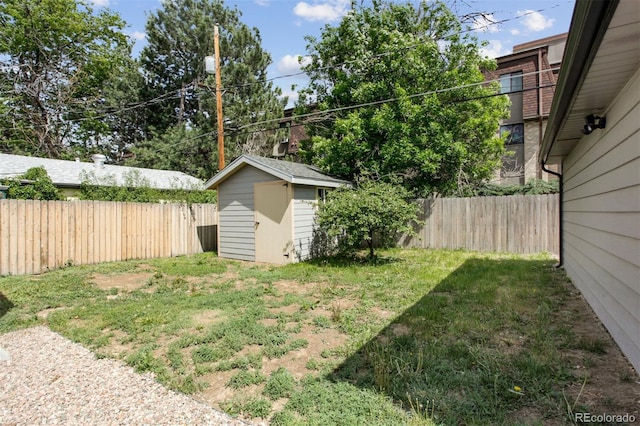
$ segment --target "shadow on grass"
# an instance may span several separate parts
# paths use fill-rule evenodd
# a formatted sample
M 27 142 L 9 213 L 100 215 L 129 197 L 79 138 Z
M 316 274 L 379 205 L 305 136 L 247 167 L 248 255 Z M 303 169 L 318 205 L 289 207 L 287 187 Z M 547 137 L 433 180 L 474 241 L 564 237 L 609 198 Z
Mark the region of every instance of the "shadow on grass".
M 567 329 L 552 322 L 553 308 L 561 303 L 566 291 L 558 282 L 548 261 L 470 259 L 463 264 L 364 345 L 328 376 L 334 382 L 347 382 L 362 388 L 382 392 L 407 409 L 446 424 L 485 424 L 517 421 L 518 410 L 535 407 L 537 417 L 562 416 L 562 396 L 557 394 L 555 385 L 571 379 L 560 361 L 558 348 Z
M 7 314 L 7 312 L 13 308 L 15 306 L 4 294 L 0 293 L 0 318 Z

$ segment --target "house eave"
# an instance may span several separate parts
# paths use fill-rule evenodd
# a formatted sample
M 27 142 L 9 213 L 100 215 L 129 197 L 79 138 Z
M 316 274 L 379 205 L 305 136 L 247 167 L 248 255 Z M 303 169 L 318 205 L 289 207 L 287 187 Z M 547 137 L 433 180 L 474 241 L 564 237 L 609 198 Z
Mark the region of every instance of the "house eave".
M 560 71 L 551 109 L 552 113 L 549 118 L 542 144 L 539 151 L 539 157 L 542 164 L 560 163 L 566 154 L 571 151 L 579 139 L 572 137 L 562 141 L 558 140 L 559 135 L 565 126 L 569 115 L 574 106 L 575 100 L 582 87 L 600 47 L 606 32 L 619 4 L 619 0 L 602 1 L 598 0 L 585 0 L 577 2 L 574 11 L 565 50 L 563 65 Z
M 347 183 L 342 183 L 334 181 L 327 181 L 316 179 L 312 179 L 298 178 L 294 177 L 290 182 L 294 184 L 311 186 L 315 186 L 332 188 L 336 188 L 347 185 Z

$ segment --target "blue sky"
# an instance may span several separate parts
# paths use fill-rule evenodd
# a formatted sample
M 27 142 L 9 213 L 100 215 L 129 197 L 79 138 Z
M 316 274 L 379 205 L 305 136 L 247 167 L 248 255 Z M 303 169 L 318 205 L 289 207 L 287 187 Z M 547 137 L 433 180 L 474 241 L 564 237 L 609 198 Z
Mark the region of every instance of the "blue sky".
M 242 13 L 242 21 L 250 27 L 256 27 L 260 31 L 263 48 L 271 54 L 273 63 L 268 69 L 268 77 L 272 78 L 299 72 L 298 55 L 304 56 L 306 52 L 305 35 L 319 36 L 321 29 L 327 24 L 336 26 L 350 7 L 351 0 L 229 0 L 224 3 L 230 7 L 236 6 Z M 475 33 L 478 38 L 490 42 L 484 52 L 490 58 L 512 53 L 512 46 L 568 31 L 575 0 L 538 0 L 534 2 L 515 0 L 486 1 L 482 0 L 448 0 L 452 8 L 459 15 L 480 12 L 487 13 L 487 22 L 477 22 Z M 139 51 L 145 43 L 145 25 L 148 14 L 161 6 L 161 0 L 89 0 L 96 8 L 107 7 L 119 13 L 128 24 L 127 34 L 136 40 L 135 52 Z M 303 76 L 284 78 L 277 78 L 274 83 L 281 87 L 284 94 L 289 96 L 290 105 L 296 100 L 296 94 L 290 90 L 292 84 L 303 86 L 307 83 Z

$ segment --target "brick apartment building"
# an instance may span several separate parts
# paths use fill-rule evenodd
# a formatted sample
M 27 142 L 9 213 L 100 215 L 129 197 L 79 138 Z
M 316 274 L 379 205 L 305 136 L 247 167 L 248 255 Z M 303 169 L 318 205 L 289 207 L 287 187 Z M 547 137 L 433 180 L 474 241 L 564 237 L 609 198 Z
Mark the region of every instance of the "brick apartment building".
M 538 159 L 538 153 L 547 123 L 560 65 L 567 37 L 566 33 L 514 46 L 513 53 L 497 58 L 497 70 L 485 73 L 485 79 L 500 81 L 500 92 L 508 94 L 511 100 L 511 110 L 509 118 L 500 123 L 500 133 L 508 132 L 507 151 L 514 153 L 504 157 L 501 169 L 496 172 L 494 182 L 502 184 L 524 184 L 532 179 L 550 180 L 549 175 L 541 170 Z M 288 139 L 281 144 L 276 145 L 273 150 L 273 157 L 283 157 L 287 155 L 296 155 L 301 141 L 307 138 L 303 125 L 292 122 L 293 109 L 287 109 L 281 123 L 282 128 L 291 126 Z
M 512 154 L 504 157 L 502 168 L 496 172 L 494 182 L 502 184 L 524 184 L 533 179 L 549 180 L 549 175 L 540 169 L 538 154 L 546 126 L 555 90 L 556 83 L 567 37 L 566 33 L 514 46 L 513 53 L 497 58 L 497 70 L 485 73 L 486 80 L 498 80 L 500 84 L 500 91 L 509 95 L 511 102 L 510 117 L 501 123 L 499 132 L 508 134 L 506 150 Z

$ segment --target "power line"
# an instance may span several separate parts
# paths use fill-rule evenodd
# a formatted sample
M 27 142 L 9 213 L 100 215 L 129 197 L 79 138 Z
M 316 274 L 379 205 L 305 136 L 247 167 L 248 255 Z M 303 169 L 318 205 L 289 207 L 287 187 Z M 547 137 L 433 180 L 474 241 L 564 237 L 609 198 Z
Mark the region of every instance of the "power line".
M 346 106 L 320 111 L 297 115 L 289 118 L 291 122 L 297 120 L 306 119 L 338 112 L 378 105 L 395 102 L 401 99 L 397 97 Z M 500 78 L 487 80 L 461 85 L 449 87 L 417 93 L 406 96 L 409 99 L 458 90 L 496 83 L 500 82 Z M 282 122 L 284 118 L 277 118 L 273 119 L 265 120 L 250 123 L 236 128 L 229 131 L 236 133 L 250 127 L 277 122 Z M 519 74 L 522 78 L 550 72 L 559 71 L 559 67 Z M 213 135 L 217 135 L 217 131 L 210 131 L 191 138 L 186 140 L 189 141 Z M 539 86 L 523 89 L 522 92 L 526 91 L 539 89 L 547 87 L 553 87 L 555 84 L 544 86 Z M 503 95 L 505 93 L 498 93 L 476 98 L 479 99 Z M 93 119 L 98 119 L 99 117 L 82 119 L 84 120 Z M 264 127 L 262 129 L 251 132 L 265 131 Z M 169 93 L 171 94 L 180 92 L 180 90 Z M 11 128 L 5 128 L 2 130 L 11 130 Z M 158 97 L 157 99 L 167 95 L 167 94 Z M 275 128 L 267 130 L 277 130 Z M 465 101 L 472 100 L 467 98 Z
M 355 109 L 395 102 L 401 99 L 396 97 L 382 100 L 347 106 L 293 116 L 288 120 L 292 122 L 296 120 L 311 118 L 317 116 L 321 116 L 336 112 L 340 112 Z M 496 79 L 456 86 L 413 94 L 406 97 L 410 99 L 457 90 L 496 83 L 500 82 L 500 78 Z M 278 118 L 251 123 L 237 128 L 234 131 L 235 135 L 240 131 L 256 125 L 267 124 L 276 122 L 280 123 L 284 119 Z M 529 76 L 536 75 L 548 72 L 553 72 L 559 70 L 559 67 L 519 74 L 523 78 Z M 505 93 L 496 93 L 467 99 L 459 100 L 461 102 L 505 95 Z M 213 131 L 204 133 L 192 138 L 186 139 L 189 141 L 217 134 L 217 131 Z M 527 88 L 518 92 L 522 92 L 550 87 L 554 87 L 556 83 L 552 84 Z M 251 131 L 247 131 L 247 133 L 254 133 L 259 131 L 272 130 L 278 130 L 280 127 L 268 129 L 262 129 Z M 305 125 L 304 123 L 299 125 Z

